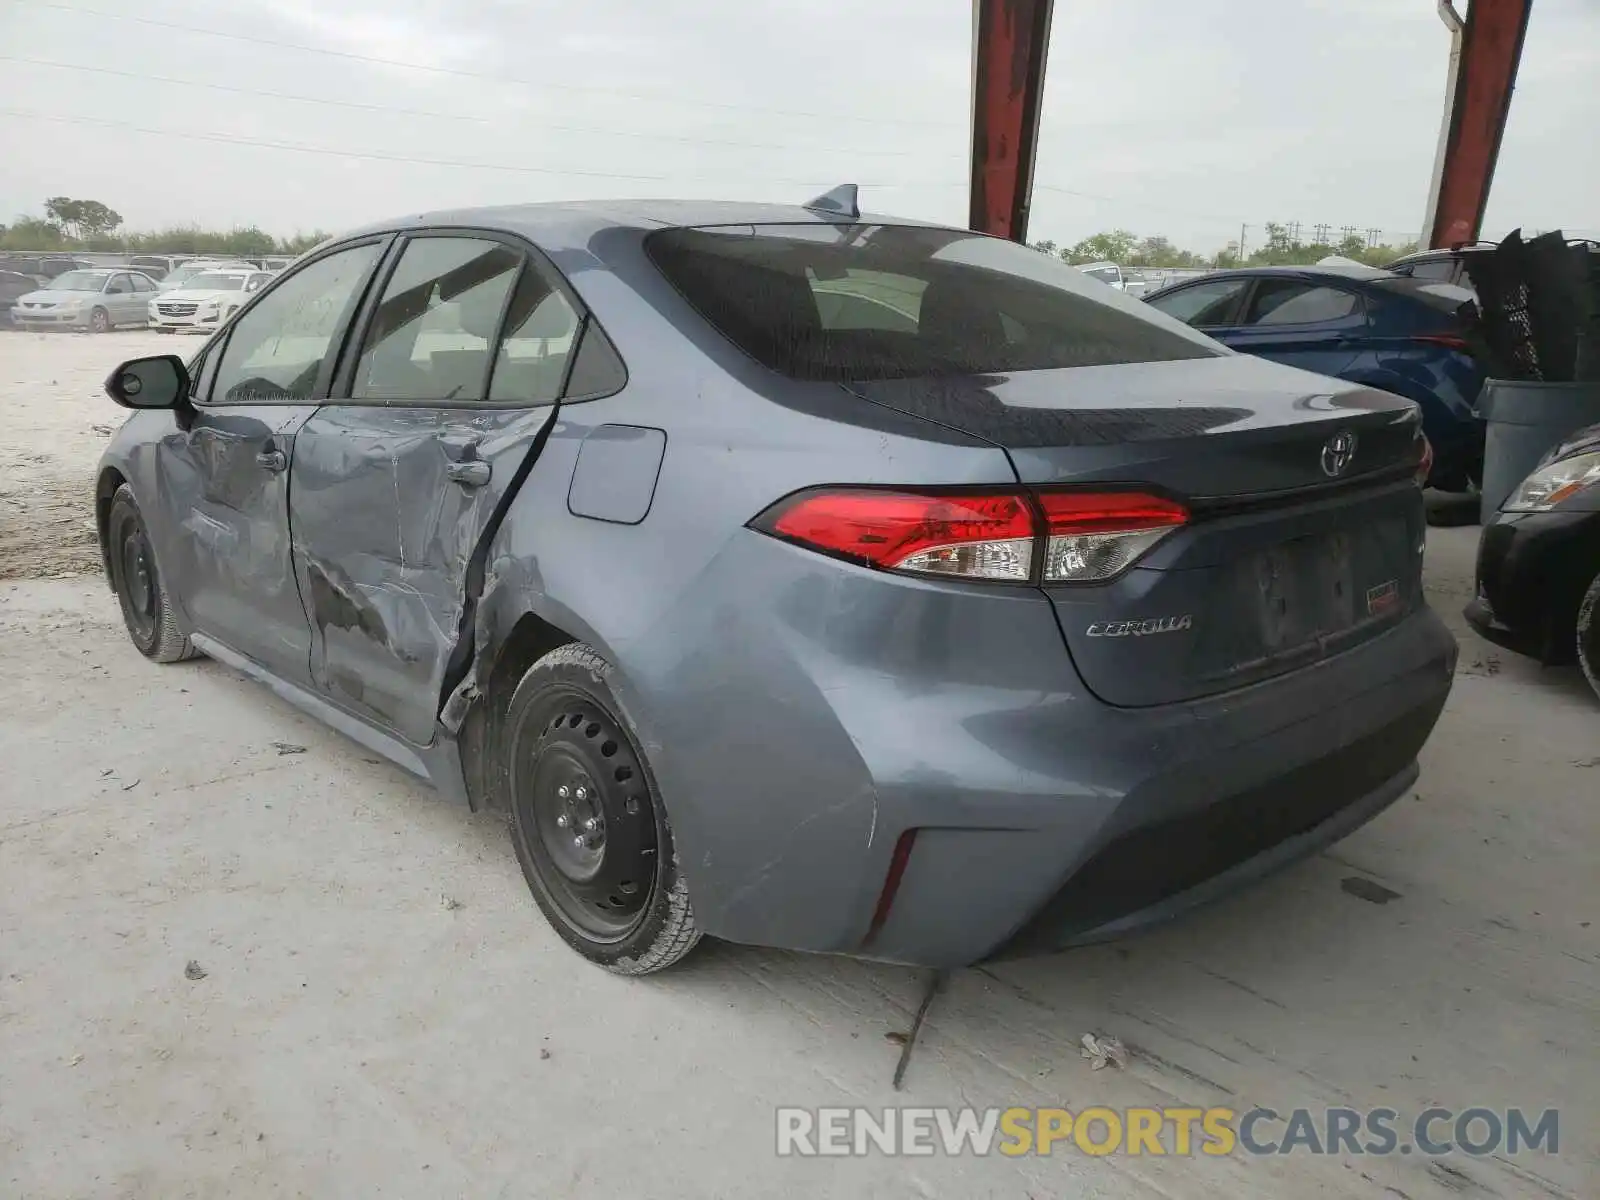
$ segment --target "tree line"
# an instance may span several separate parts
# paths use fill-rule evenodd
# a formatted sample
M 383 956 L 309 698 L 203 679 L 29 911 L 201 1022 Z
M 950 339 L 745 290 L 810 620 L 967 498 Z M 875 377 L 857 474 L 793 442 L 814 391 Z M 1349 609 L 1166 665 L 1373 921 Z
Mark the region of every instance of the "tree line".
M 1109 260 L 1127 268 L 1230 268 L 1240 266 L 1309 265 L 1334 254 L 1374 266 L 1381 266 L 1418 249 L 1417 243 L 1371 245 L 1359 235 L 1349 235 L 1336 242 L 1324 241 L 1300 242 L 1285 224 L 1267 223 L 1263 245 L 1241 258 L 1239 242 L 1231 240 L 1223 250 L 1209 257 L 1178 248 L 1164 236 L 1143 236 L 1121 229 L 1098 233 L 1067 247 L 1048 240 L 1032 243 L 1033 248 L 1075 264 Z
M 9 225 L 0 225 L 0 251 L 75 251 L 193 254 L 211 253 L 240 255 L 299 254 L 330 236 L 320 231 L 279 238 L 254 226 L 221 231 L 183 225 L 149 231 L 125 231 L 122 216 L 102 202 L 59 197 L 46 200 L 44 217 L 21 215 Z M 1033 248 L 1076 264 L 1108 260 L 1132 268 L 1221 268 L 1263 265 L 1307 265 L 1334 254 L 1379 267 L 1418 248 L 1416 243 L 1372 246 L 1355 234 L 1336 242 L 1299 242 L 1285 224 L 1267 223 L 1264 243 L 1243 258 L 1236 240 L 1210 258 L 1178 247 L 1163 235 L 1140 236 L 1123 228 L 1102 232 L 1065 247 L 1047 239 L 1033 243 Z
M 121 214 L 96 200 L 78 200 L 63 196 L 49 198 L 44 205 L 44 216 L 21 215 L 8 225 L 0 223 L 0 251 L 86 251 L 116 253 L 224 254 L 254 256 L 273 254 L 297 255 L 330 236 L 320 231 L 279 238 L 254 226 L 223 231 L 203 229 L 197 226 L 176 226 L 150 231 L 126 231 Z

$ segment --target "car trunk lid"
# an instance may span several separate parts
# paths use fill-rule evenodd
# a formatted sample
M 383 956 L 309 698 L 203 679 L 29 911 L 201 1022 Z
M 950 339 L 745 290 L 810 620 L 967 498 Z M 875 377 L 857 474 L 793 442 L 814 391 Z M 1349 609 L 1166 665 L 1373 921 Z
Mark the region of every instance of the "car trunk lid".
M 1417 410 L 1403 398 L 1242 356 L 957 378 L 889 380 L 849 385 L 860 396 L 993 440 L 1007 450 L 1021 483 L 1040 489 L 1135 487 L 1164 494 L 1188 505 L 1191 518 L 1109 583 L 1045 585 L 1079 674 L 1101 700 L 1124 707 L 1172 703 L 1247 685 L 1316 661 L 1373 637 L 1421 604 L 1420 551 L 1424 527 L 1420 492 L 1411 478 L 1416 459 Z

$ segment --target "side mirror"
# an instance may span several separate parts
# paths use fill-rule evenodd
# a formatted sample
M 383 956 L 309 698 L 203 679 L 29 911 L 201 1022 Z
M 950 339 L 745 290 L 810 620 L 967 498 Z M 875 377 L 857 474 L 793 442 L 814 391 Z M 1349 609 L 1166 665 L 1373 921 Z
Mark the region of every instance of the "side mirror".
M 190 385 L 188 370 L 182 359 L 174 354 L 128 360 L 117 367 L 106 381 L 105 390 L 112 400 L 121 406 L 132 409 L 168 409 L 177 407 L 187 396 Z

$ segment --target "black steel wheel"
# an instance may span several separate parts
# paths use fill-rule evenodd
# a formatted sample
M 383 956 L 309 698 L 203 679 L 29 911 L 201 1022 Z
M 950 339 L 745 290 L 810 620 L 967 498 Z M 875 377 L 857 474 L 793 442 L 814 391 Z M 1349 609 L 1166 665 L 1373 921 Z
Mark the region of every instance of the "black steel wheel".
M 137 650 L 156 662 L 175 662 L 195 655 L 186 636 L 179 630 L 170 598 L 157 566 L 153 546 L 130 487 L 124 484 L 114 493 L 107 520 L 106 549 L 112 584 L 118 598 L 126 629 Z
M 544 914 L 565 941 L 593 961 L 623 974 L 643 974 L 670 966 L 690 950 L 700 938 L 673 849 L 670 829 L 651 774 L 610 688 L 612 666 L 590 647 L 569 643 L 541 659 L 527 672 L 511 701 L 497 745 L 505 756 L 514 843 L 527 881 Z
M 1600 697 L 1600 574 L 1590 584 L 1580 603 L 1576 623 L 1577 658 L 1586 678 L 1598 697 Z
M 105 309 L 97 307 L 91 311 L 89 326 L 91 333 L 102 334 L 108 332 L 111 327 L 109 315 Z

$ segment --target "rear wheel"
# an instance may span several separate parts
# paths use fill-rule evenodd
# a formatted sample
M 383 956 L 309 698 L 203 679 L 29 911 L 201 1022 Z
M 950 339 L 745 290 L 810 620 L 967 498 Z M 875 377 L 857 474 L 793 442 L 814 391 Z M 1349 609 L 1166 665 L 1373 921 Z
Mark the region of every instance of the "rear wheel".
M 130 487 L 124 483 L 114 494 L 107 521 L 107 548 L 112 580 L 130 638 L 141 653 L 156 662 L 171 663 L 195 656 L 196 652 L 177 626 L 169 593 L 159 572 L 148 533 Z
M 1578 660 L 1591 687 L 1600 697 L 1600 574 L 1590 584 L 1580 604 L 1577 616 L 1576 647 Z
M 673 965 L 694 947 L 700 936 L 675 855 L 670 828 L 652 776 L 611 690 L 612 666 L 592 648 L 575 642 L 552 651 L 527 670 L 512 699 L 498 744 L 506 759 L 514 843 L 526 880 L 546 918 L 567 943 L 590 960 L 620 974 L 645 974 Z
M 108 332 L 111 327 L 109 315 L 105 309 L 96 306 L 90 314 L 89 328 L 91 333 L 100 334 Z

